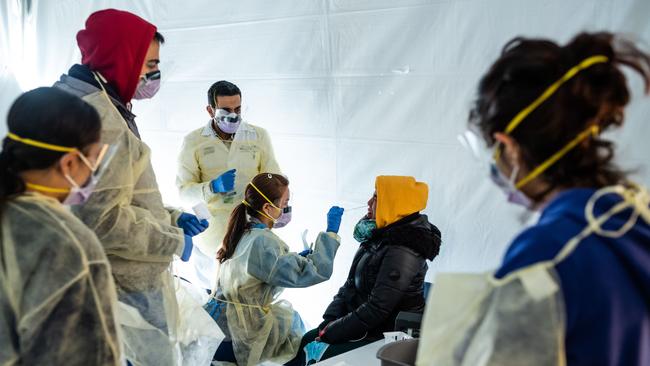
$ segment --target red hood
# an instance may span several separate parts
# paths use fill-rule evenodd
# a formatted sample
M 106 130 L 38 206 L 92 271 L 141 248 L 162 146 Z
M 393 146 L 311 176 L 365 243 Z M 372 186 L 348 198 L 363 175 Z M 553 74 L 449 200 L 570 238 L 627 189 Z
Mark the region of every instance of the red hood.
M 147 51 L 156 31 L 156 27 L 143 19 L 131 13 L 114 9 L 106 9 L 91 14 L 85 24 L 85 28 L 77 33 L 77 40 L 82 56 L 82 64 L 86 65 L 92 70 L 100 72 L 115 89 L 124 103 L 128 103 L 135 93 L 141 70 Z

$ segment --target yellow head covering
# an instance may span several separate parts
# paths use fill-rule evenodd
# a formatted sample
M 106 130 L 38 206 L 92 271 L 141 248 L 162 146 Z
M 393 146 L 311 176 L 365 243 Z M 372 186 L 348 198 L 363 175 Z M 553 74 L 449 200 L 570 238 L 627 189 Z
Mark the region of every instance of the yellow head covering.
M 428 197 L 428 187 L 426 183 L 416 181 L 414 177 L 406 176 L 378 176 L 376 179 L 377 205 L 376 214 L 376 220 L 377 228 L 382 228 L 410 215 L 421 211 L 426 208 Z

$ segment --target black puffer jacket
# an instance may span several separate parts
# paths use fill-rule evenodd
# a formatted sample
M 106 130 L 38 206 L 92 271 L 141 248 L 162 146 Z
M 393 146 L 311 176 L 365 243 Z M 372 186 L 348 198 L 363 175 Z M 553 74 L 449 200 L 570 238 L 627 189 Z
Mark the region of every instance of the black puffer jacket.
M 427 216 L 416 213 L 400 220 L 384 228 L 375 230 L 371 239 L 361 244 L 355 256 L 346 282 L 328 307 L 323 317 L 324 321 L 318 329 L 326 328 L 321 340 L 328 343 L 337 343 L 364 338 L 369 339 L 378 339 L 383 337 L 383 332 L 392 331 L 397 314 L 401 311 L 417 312 L 422 313 L 424 308 L 423 285 L 427 267 L 426 259 L 431 260 L 438 255 L 441 242 L 441 234 L 437 227 L 429 222 Z

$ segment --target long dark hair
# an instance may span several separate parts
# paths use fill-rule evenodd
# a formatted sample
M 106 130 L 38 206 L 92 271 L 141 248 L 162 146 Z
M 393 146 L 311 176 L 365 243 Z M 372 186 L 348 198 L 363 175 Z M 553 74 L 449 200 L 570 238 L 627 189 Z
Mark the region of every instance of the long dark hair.
M 13 102 L 7 117 L 8 132 L 12 133 L 21 138 L 26 138 L 55 145 L 76 148 L 83 152 L 90 145 L 100 140 L 101 124 L 99 115 L 93 107 L 79 98 L 62 90 L 50 87 L 42 87 L 24 93 Z M 13 196 L 19 195 L 25 191 L 25 184 L 19 174 L 24 171 L 36 169 L 45 169 L 54 165 L 65 153 L 43 149 L 22 143 L 5 137 L 0 154 L 0 206 Z
M 629 102 L 630 95 L 621 66 L 628 66 L 643 77 L 647 93 L 650 86 L 650 56 L 636 48 L 634 43 L 609 33 L 582 33 L 574 37 L 565 47 L 548 40 L 516 38 L 507 43 L 499 57 L 480 81 L 477 98 L 470 113 L 470 124 L 477 126 L 490 146 L 496 144 L 493 135 L 497 132 L 503 132 L 511 119 L 524 108 L 531 104 L 547 88 L 571 68 L 590 56 L 603 55 L 609 58 L 607 62 L 594 65 L 580 72 L 564 84 L 547 100 L 538 107 L 510 134 L 519 144 L 526 167 L 537 167 L 596 121 L 601 131 L 623 124 L 622 108 Z M 552 187 L 599 187 L 624 182 L 626 174 L 613 163 L 614 152 L 613 143 L 599 136 L 581 143 L 544 172 L 540 177 Z
M 250 207 L 242 203 L 236 206 L 230 217 L 225 236 L 221 247 L 217 253 L 217 260 L 222 263 L 226 260 L 232 257 L 238 244 L 245 232 L 251 228 L 251 223 L 247 220 L 247 215 L 258 218 L 260 218 L 260 214 L 256 211 L 262 211 L 263 204 L 267 203 L 266 199 L 249 184 L 248 184 L 245 191 L 244 199 Z M 262 173 L 255 176 L 251 182 L 270 200 L 277 206 L 280 207 L 280 199 L 284 191 L 289 185 L 288 179 L 282 175 L 269 173 Z

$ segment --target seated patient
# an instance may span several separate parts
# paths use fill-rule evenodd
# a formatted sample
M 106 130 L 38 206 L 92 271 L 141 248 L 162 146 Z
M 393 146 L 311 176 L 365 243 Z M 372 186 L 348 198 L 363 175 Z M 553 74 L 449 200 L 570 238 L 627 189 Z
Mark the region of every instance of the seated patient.
M 321 325 L 305 334 L 298 355 L 288 365 L 305 365 L 307 359 L 317 361 L 332 357 L 383 338 L 383 332 L 393 330 L 397 314 L 401 311 L 422 313 L 426 302 L 423 296 L 425 275 L 428 268 L 426 260 L 433 260 L 439 252 L 441 241 L 441 234 L 437 227 L 429 222 L 426 215 L 419 214 L 427 205 L 428 188 L 425 183 L 417 182 L 413 177 L 393 176 L 379 176 L 376 180 L 376 192 L 368 202 L 368 214 L 359 221 L 354 230 L 354 238 L 361 244 L 352 263 L 347 280 L 326 310 Z M 314 351 L 313 344 L 307 345 L 315 339 L 330 345 L 316 344 L 321 352 Z M 309 350 L 305 356 L 305 344 Z

